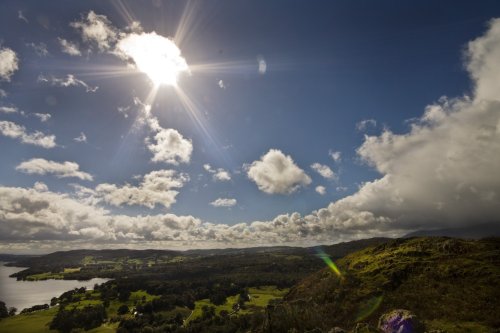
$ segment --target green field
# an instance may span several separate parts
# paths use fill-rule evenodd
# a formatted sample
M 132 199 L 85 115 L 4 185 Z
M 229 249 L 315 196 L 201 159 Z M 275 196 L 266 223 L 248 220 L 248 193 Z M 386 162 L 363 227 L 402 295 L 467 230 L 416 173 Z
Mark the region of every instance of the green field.
M 250 313 L 257 308 L 265 308 L 271 300 L 280 299 L 288 292 L 288 289 L 278 289 L 274 286 L 264 286 L 257 288 L 249 288 L 248 292 L 251 299 L 245 303 L 246 308 L 238 311 L 237 314 L 245 314 Z M 222 310 L 230 313 L 234 312 L 233 307 L 238 301 L 239 295 L 235 295 L 227 297 L 226 302 L 220 306 L 215 305 L 207 299 L 200 300 L 195 302 L 195 308 L 189 317 L 186 323 L 199 317 L 202 315 L 202 306 L 211 306 L 215 308 L 215 312 L 218 316 Z
M 0 320 L 0 333 L 32 333 L 58 332 L 48 328 L 50 323 L 58 310 L 57 305 L 47 310 L 38 311 L 28 314 L 22 314 Z M 107 310 L 108 318 L 117 315 L 117 310 L 122 304 L 126 304 L 131 310 L 136 303 L 147 302 L 159 297 L 154 295 L 149 294 L 145 291 L 140 290 L 132 292 L 128 301 L 123 303 L 116 300 L 111 301 Z M 66 308 L 76 308 L 80 309 L 90 305 L 91 306 L 101 304 L 100 293 L 95 291 L 87 291 L 84 297 L 82 293 L 82 300 L 68 304 Z M 115 332 L 119 323 L 106 323 L 98 327 L 87 332 L 93 333 L 102 333 Z M 176 311 L 187 315 L 188 309 L 177 309 Z
M 0 332 L 5 333 L 34 333 L 57 332 L 48 328 L 48 326 L 51 321 L 53 317 L 57 312 L 58 308 L 55 307 L 50 309 L 34 312 L 34 313 L 18 315 L 11 317 L 5 318 L 0 321 Z

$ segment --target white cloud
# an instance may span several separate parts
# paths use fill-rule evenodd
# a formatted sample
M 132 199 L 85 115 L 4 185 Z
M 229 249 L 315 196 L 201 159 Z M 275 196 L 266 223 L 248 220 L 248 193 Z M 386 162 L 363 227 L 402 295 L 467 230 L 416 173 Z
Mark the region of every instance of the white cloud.
M 323 186 L 317 186 L 315 189 L 316 192 L 321 195 L 325 195 L 326 193 L 326 188 Z
M 490 29 L 484 36 L 470 43 L 468 47 L 468 67 L 475 84 L 474 96 L 455 99 L 443 99 L 425 109 L 421 118 L 413 122 L 410 131 L 399 134 L 386 130 L 378 136 L 367 136 L 358 151 L 359 156 L 382 174 L 380 179 L 364 183 L 357 192 L 305 216 L 298 213 L 282 214 L 271 220 L 231 225 L 209 223 L 193 217 L 168 214 L 130 216 L 114 214 L 83 198 L 47 191 L 44 187 L 42 192 L 31 188 L 0 187 L 0 238 L 12 242 L 30 241 L 30 247 L 37 241 L 43 242 L 69 240 L 100 245 L 107 244 L 167 247 L 172 246 L 199 247 L 322 243 L 376 236 L 399 236 L 419 228 L 456 227 L 486 221 L 498 221 L 500 217 L 500 118 L 500 89 L 489 89 L 488 82 L 493 85 L 500 81 L 500 64 L 497 57 L 500 51 L 500 21 L 494 20 Z M 290 158 L 277 150 L 271 150 L 247 168 L 248 175 L 264 191 L 271 193 L 288 193 L 310 183 L 310 179 Z M 139 186 L 128 186 L 121 202 L 130 201 L 142 202 L 133 190 L 147 187 L 145 178 Z M 96 195 L 94 190 L 88 188 L 87 195 Z M 149 199 L 148 204 L 153 206 L 156 199 Z
M 26 18 L 21 10 L 19 10 L 18 13 L 18 19 L 19 19 L 25 22 L 25 23 L 29 23 L 28 19 Z
M 203 166 L 206 171 L 212 174 L 212 177 L 214 181 L 230 181 L 231 177 L 230 173 L 222 168 L 214 169 L 208 164 L 204 164 Z
M 76 86 L 81 86 L 85 88 L 87 92 L 96 92 L 99 87 L 97 86 L 94 87 L 90 86 L 85 82 L 77 78 L 73 74 L 69 74 L 64 78 L 59 78 L 52 76 L 47 77 L 43 75 L 39 75 L 38 82 L 41 82 L 50 84 L 53 86 L 65 87 Z
M 149 143 L 148 148 L 154 155 L 152 159 L 153 162 L 162 162 L 177 165 L 180 163 L 189 163 L 193 148 L 191 140 L 185 139 L 176 129 L 160 129 L 154 137 L 154 143 Z
M 85 18 L 84 16 L 81 21 L 72 22 L 70 26 L 80 31 L 83 40 L 97 46 L 100 51 L 105 51 L 110 49 L 118 37 L 115 29 L 105 15 L 99 15 L 92 11 L 90 11 Z
M 218 198 L 209 204 L 215 207 L 232 207 L 236 205 L 237 204 L 237 200 L 233 198 Z
M 301 169 L 296 165 L 290 156 L 285 156 L 280 150 L 272 149 L 269 152 L 262 156 L 260 160 L 254 162 L 248 167 L 247 172 L 248 177 L 255 182 L 261 191 L 271 194 L 291 194 L 303 186 L 305 186 L 311 183 L 310 177 Z
M 30 144 L 43 147 L 44 148 L 52 148 L 56 146 L 55 139 L 55 135 L 47 135 L 41 132 L 37 131 L 31 133 L 27 133 L 25 127 L 9 121 L 0 121 L 0 135 L 6 136 L 15 139 L 19 139 L 23 143 Z
M 79 136 L 72 139 L 74 140 L 74 141 L 82 143 L 83 142 L 87 143 L 87 138 L 84 132 L 81 132 Z
M 218 169 L 216 173 L 213 174 L 213 179 L 219 181 L 230 181 L 231 179 L 231 177 L 228 171 L 222 169 Z
M 27 43 L 26 46 L 31 47 L 35 52 L 38 56 L 43 57 L 49 55 L 49 54 L 46 43 L 41 42 L 37 44 L 32 42 L 31 43 Z
M 36 191 L 41 192 L 43 192 L 48 191 L 48 187 L 45 183 L 41 182 L 35 182 L 35 183 L 33 187 Z
M 226 89 L 226 88 L 225 84 L 223 80 L 219 80 L 218 83 L 219 87 L 222 89 Z
M 335 173 L 331 170 L 331 168 L 326 165 L 323 165 L 319 163 L 315 163 L 311 165 L 311 168 L 314 170 L 323 177 L 329 180 L 332 180 L 336 178 L 336 177 Z
M 6 91 L 2 89 L 0 89 L 0 98 L 4 98 L 8 96 L 6 95 L 8 95 Z
M 150 208 L 154 208 L 157 204 L 169 209 L 171 205 L 176 202 L 176 197 L 179 192 L 173 189 L 183 188 L 185 182 L 189 181 L 188 175 L 183 173 L 179 174 L 173 170 L 160 170 L 150 172 L 144 176 L 142 181 L 137 187 L 129 184 L 120 187 L 114 184 L 110 184 L 106 183 L 98 185 L 95 190 L 95 195 L 103 200 L 107 203 L 115 206 L 128 205 L 141 205 Z
M 62 38 L 58 38 L 59 44 L 60 42 L 61 50 L 62 52 L 73 56 L 81 56 L 82 53 L 81 52 L 77 44 Z
M 85 172 L 79 170 L 79 166 L 77 163 L 73 162 L 66 161 L 62 163 L 43 159 L 44 158 L 35 158 L 25 161 L 16 166 L 16 170 L 26 173 L 31 174 L 36 174 L 41 175 L 52 174 L 58 178 L 69 178 L 73 177 L 78 178 L 82 180 L 93 180 L 93 177 L 89 174 Z
M 356 124 L 356 129 L 359 131 L 365 131 L 367 128 L 372 127 L 376 127 L 377 125 L 377 124 L 376 120 L 372 119 L 364 119 L 366 120 L 362 120 Z
M 258 73 L 262 75 L 266 73 L 267 69 L 267 64 L 265 60 L 262 56 L 258 56 L 257 58 L 258 66 Z
M 12 49 L 6 48 L 0 48 L 0 80 L 10 81 L 11 76 L 18 70 L 19 66 L 18 64 L 19 62 L 18 58 L 16 54 Z
M 341 162 L 342 158 L 341 152 L 339 151 L 334 151 L 330 150 L 329 153 L 329 155 L 333 160 L 334 161 L 338 163 L 339 162 Z
M 33 115 L 38 118 L 39 118 L 41 122 L 45 122 L 47 121 L 51 118 L 51 114 L 45 113 L 34 113 Z
M 0 106 L 0 112 L 9 114 L 10 113 L 18 113 L 18 108 L 13 106 L 7 107 L 9 106 Z

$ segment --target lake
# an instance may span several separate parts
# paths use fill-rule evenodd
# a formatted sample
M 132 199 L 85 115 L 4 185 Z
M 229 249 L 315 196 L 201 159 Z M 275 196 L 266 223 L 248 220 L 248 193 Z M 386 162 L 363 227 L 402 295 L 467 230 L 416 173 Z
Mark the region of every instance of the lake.
M 88 281 L 68 280 L 54 280 L 32 281 L 17 281 L 16 278 L 11 278 L 8 276 L 24 269 L 19 267 L 10 267 L 4 266 L 5 262 L 0 262 L 0 300 L 5 302 L 7 307 L 16 307 L 19 312 L 25 308 L 40 304 L 50 304 L 51 298 L 60 296 L 64 292 L 76 288 L 86 287 L 88 289 L 93 289 L 94 284 L 100 284 L 108 281 L 111 279 L 99 278 L 94 278 Z

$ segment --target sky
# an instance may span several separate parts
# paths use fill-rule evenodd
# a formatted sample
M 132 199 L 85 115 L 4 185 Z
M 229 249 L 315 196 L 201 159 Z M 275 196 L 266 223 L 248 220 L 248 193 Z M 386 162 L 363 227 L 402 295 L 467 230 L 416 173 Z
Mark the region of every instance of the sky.
M 460 2 L 454 1 L 393 2 L 389 1 L 71 1 L 5 1 L 0 2 L 0 252 L 29 253 L 78 248 L 167 248 L 176 249 L 284 245 L 328 244 L 375 236 L 397 237 L 416 230 L 461 227 L 500 220 L 500 19 L 500 4 L 495 1 Z

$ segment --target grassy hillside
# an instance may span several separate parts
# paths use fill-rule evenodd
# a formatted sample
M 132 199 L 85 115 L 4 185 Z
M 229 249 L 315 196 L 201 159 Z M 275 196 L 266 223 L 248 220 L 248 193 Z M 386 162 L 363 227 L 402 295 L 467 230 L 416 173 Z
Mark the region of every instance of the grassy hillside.
M 500 318 L 498 314 L 500 305 L 500 238 L 493 238 L 476 241 L 445 238 L 415 238 L 396 240 L 350 254 L 337 262 L 342 275 L 338 276 L 331 269 L 326 268 L 310 276 L 291 289 L 283 303 L 270 310 L 267 328 L 271 327 L 273 332 L 286 332 L 292 328 L 303 331 L 315 328 L 327 329 L 337 326 L 351 329 L 358 322 L 367 322 L 375 326 L 381 314 L 391 310 L 400 308 L 409 310 L 422 320 L 428 329 L 444 329 L 447 333 L 462 332 L 488 332 L 500 327 Z

